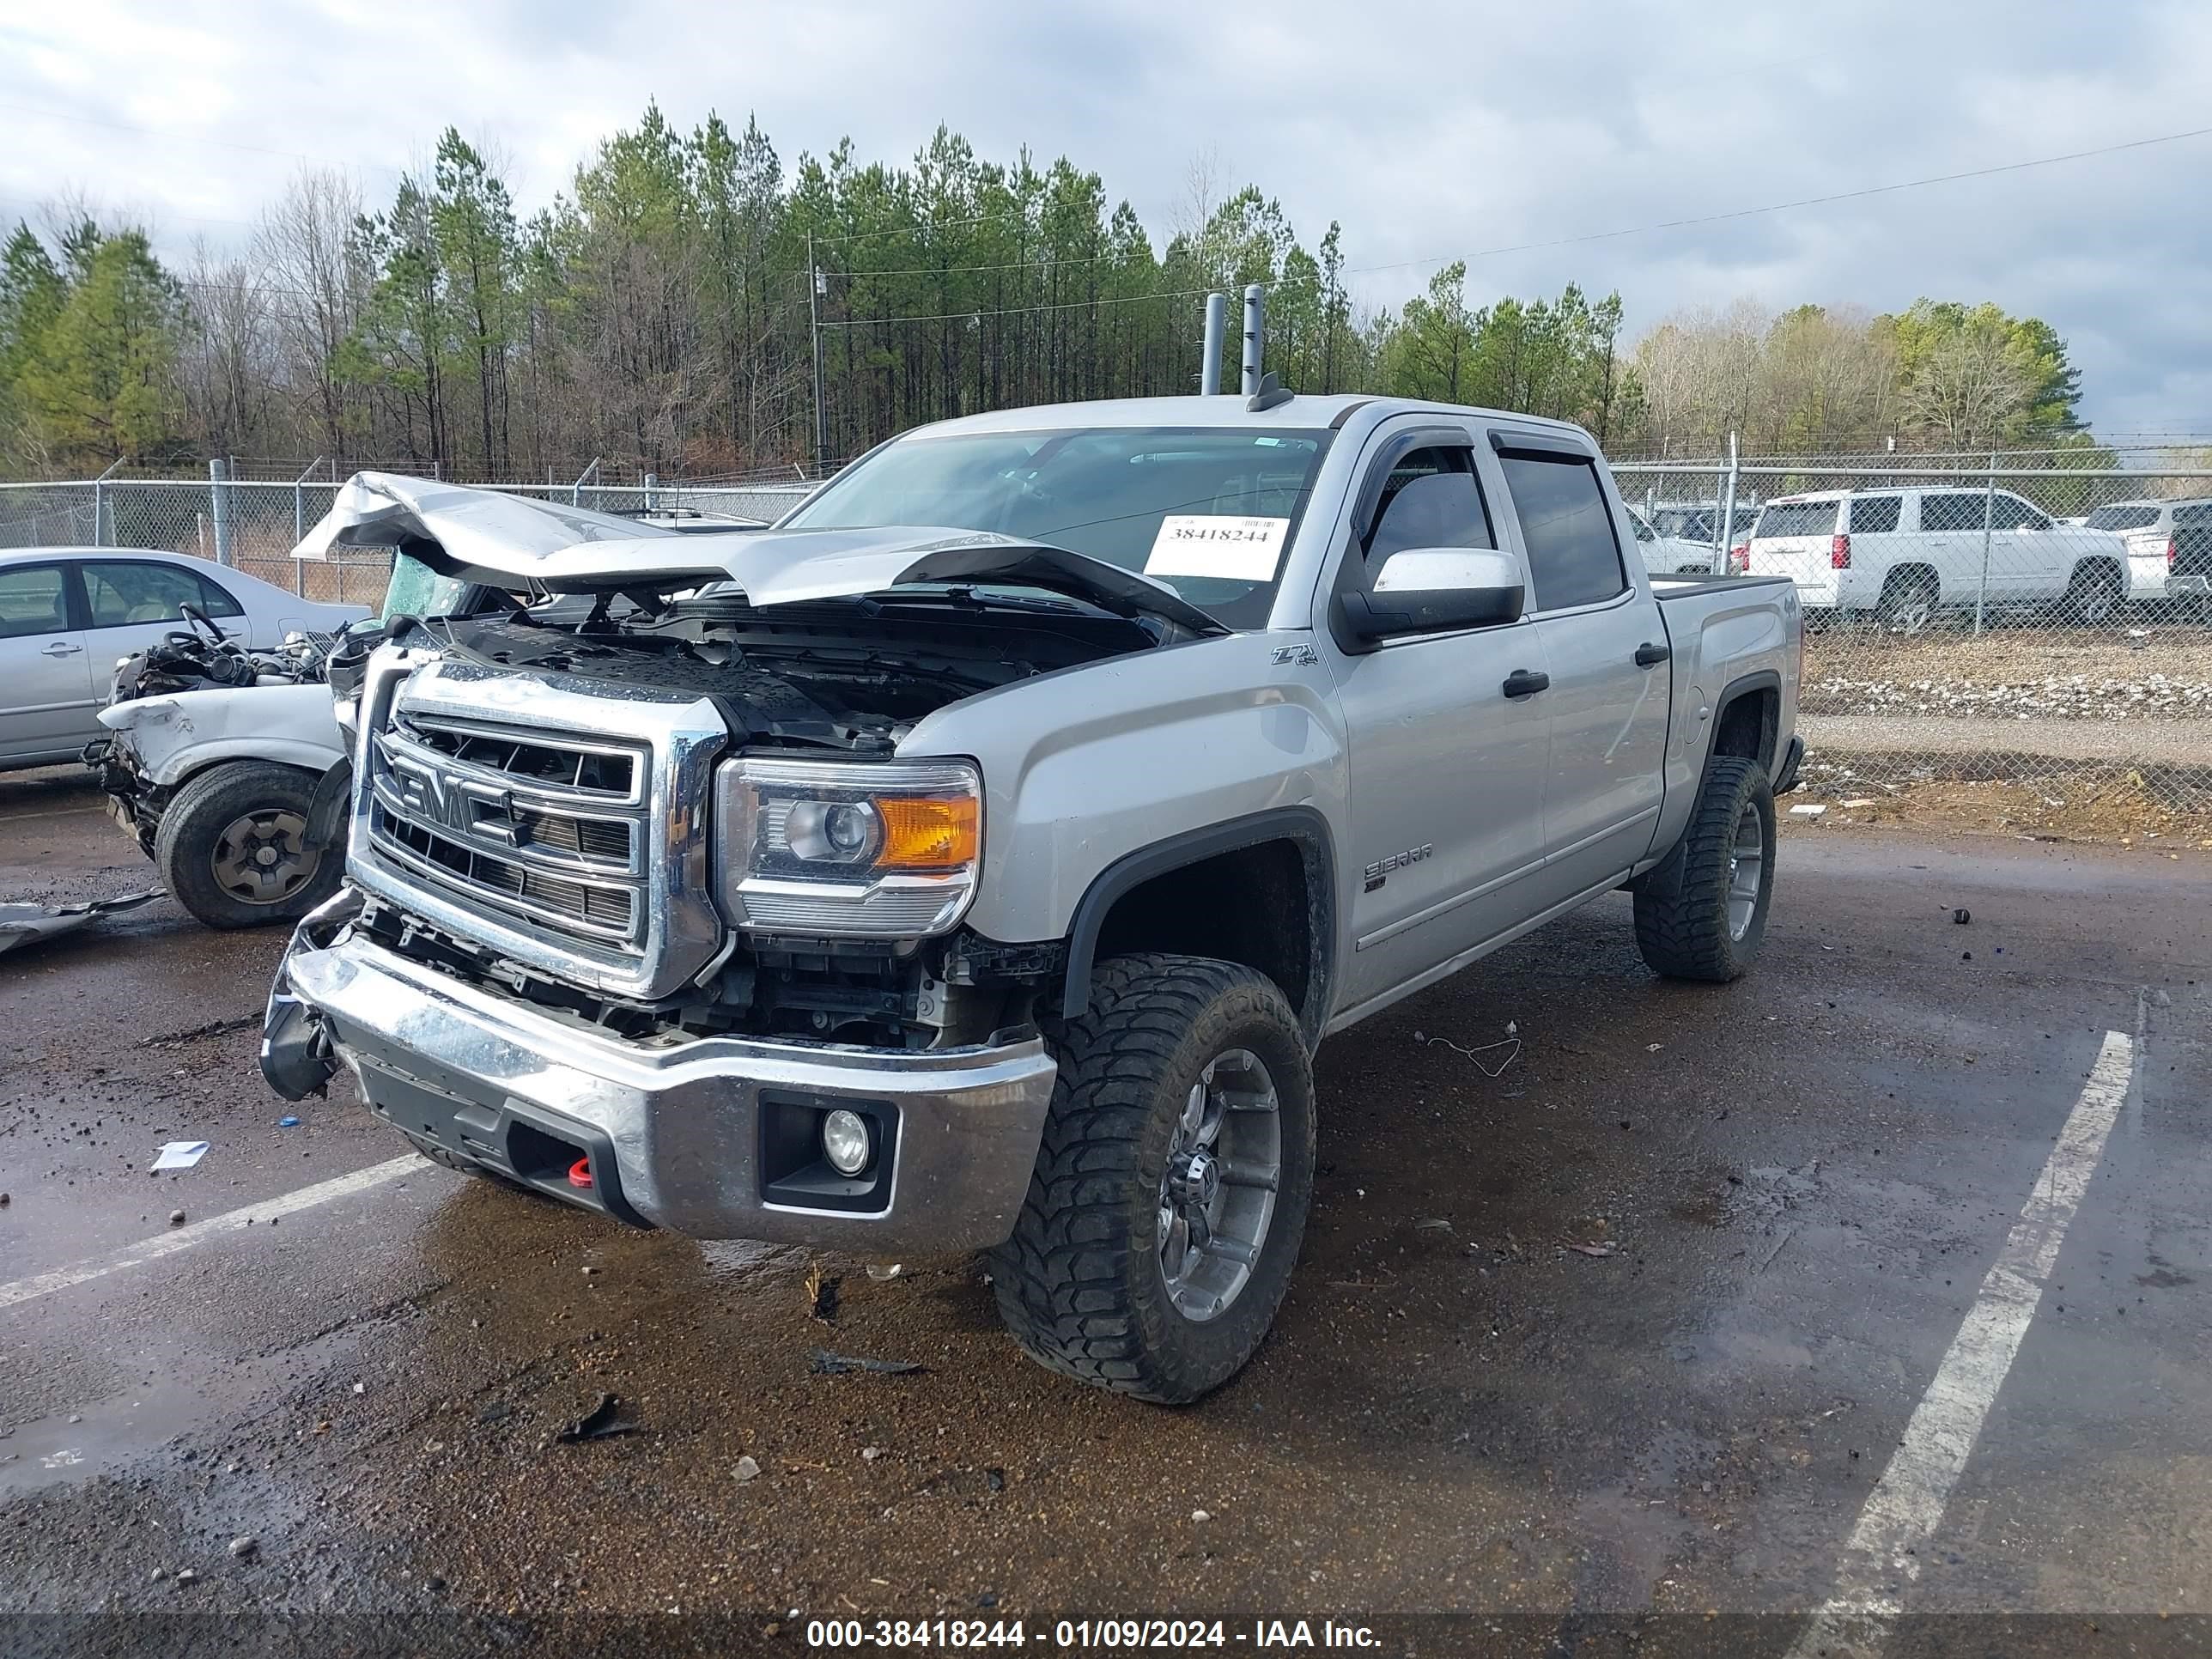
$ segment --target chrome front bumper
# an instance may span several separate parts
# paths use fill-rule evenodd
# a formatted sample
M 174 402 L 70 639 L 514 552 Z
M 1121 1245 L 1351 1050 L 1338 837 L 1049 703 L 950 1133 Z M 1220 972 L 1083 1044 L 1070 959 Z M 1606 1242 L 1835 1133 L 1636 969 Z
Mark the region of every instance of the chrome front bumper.
M 692 1236 L 829 1245 L 866 1252 L 933 1253 L 990 1247 L 1009 1236 L 1030 1183 L 1056 1069 L 1037 1037 L 992 1047 L 903 1052 L 736 1037 L 630 1041 L 465 985 L 346 931 L 313 939 L 310 919 L 280 968 L 270 1025 L 311 1024 L 355 1073 L 365 1099 L 387 1120 L 458 1156 L 574 1202 Z M 774 1201 L 764 1194 L 763 1107 L 815 1110 L 848 1105 L 894 1124 L 887 1199 L 875 1213 Z M 566 1183 L 564 1146 L 588 1158 L 593 1184 L 587 1189 Z

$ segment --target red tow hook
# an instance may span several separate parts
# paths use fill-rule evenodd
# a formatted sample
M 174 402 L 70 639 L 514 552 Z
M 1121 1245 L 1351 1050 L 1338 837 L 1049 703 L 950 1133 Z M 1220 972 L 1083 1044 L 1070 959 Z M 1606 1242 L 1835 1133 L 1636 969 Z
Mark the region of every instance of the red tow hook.
M 568 1170 L 568 1181 L 572 1187 L 580 1189 L 590 1189 L 593 1184 L 589 1164 L 589 1160 L 586 1157 L 577 1159 Z

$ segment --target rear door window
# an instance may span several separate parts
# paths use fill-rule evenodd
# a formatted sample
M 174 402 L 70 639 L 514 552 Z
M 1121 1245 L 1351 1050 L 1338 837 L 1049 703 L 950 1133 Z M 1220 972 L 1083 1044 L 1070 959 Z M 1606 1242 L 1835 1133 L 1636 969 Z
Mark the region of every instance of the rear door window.
M 1603 602 L 1623 592 L 1628 586 L 1612 514 L 1593 463 L 1583 459 L 1507 450 L 1499 458 L 1528 556 L 1536 611 L 1556 611 Z
M 1849 515 L 1850 529 L 1853 534 L 1871 534 L 1895 532 L 1900 521 L 1902 497 L 1893 495 L 1855 498 L 1851 504 Z
M 1772 503 L 1763 511 L 1753 533 L 1759 539 L 1828 535 L 1835 532 L 1839 502 L 1832 501 Z
M 65 572 L 60 564 L 45 565 L 18 565 L 0 568 L 0 639 L 27 637 L 70 631 Z
M 1920 528 L 1926 532 L 1949 532 L 1970 530 L 1978 531 L 1983 527 L 1987 503 L 1982 493 L 1932 492 L 1922 495 L 1920 505 Z

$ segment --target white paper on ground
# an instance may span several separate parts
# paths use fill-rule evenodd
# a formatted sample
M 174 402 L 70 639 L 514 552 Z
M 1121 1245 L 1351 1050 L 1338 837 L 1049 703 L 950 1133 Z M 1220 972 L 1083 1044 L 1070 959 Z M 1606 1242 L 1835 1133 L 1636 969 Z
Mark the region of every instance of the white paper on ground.
M 209 1150 L 210 1143 L 204 1141 L 173 1141 L 161 1145 L 156 1159 L 151 1167 L 155 1171 L 192 1168 Z
M 1144 568 L 1147 576 L 1188 576 L 1263 582 L 1273 580 L 1288 530 L 1288 518 L 1188 514 L 1170 514 L 1164 517 Z

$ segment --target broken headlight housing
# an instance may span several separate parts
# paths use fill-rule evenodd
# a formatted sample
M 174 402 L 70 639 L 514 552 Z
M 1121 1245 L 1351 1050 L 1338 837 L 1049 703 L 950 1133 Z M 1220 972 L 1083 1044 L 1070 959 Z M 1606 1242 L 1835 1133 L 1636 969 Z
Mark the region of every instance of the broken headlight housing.
M 866 764 L 743 757 L 723 763 L 717 772 L 717 887 L 729 920 L 750 932 L 823 937 L 922 938 L 946 932 L 957 922 L 973 896 L 981 848 L 982 801 L 980 777 L 972 764 L 956 761 L 896 761 Z

